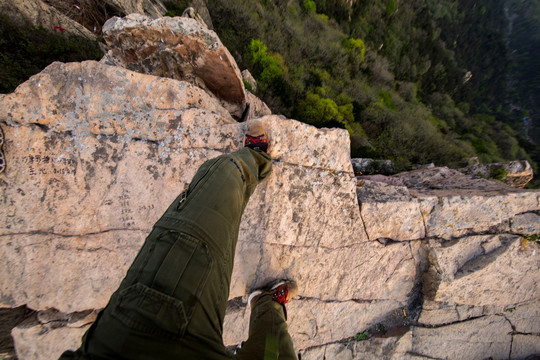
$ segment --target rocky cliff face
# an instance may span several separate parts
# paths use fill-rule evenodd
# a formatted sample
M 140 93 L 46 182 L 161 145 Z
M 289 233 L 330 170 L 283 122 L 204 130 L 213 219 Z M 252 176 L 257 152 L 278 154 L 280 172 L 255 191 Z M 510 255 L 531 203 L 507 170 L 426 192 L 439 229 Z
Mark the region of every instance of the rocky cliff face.
M 477 179 L 446 169 L 420 170 L 385 179 L 356 178 L 350 164 L 348 132 L 337 129 L 319 129 L 275 115 L 269 115 L 260 101 L 253 117 L 261 116 L 269 129 L 275 170 L 269 180 L 259 186 L 250 201 L 242 220 L 224 332 L 225 344 L 234 346 L 247 338 L 249 314 L 245 305 L 247 291 L 274 278 L 285 277 L 299 281 L 300 294 L 288 307 L 290 332 L 302 359 L 434 359 L 521 358 L 540 352 L 540 253 L 537 239 L 540 232 L 540 192 L 514 189 L 492 181 Z M 0 253 L 5 265 L 0 268 L 0 307 L 11 308 L 24 305 L 38 312 L 35 320 L 12 330 L 19 359 L 50 359 L 80 344 L 80 338 L 119 283 L 152 226 L 205 160 L 240 148 L 246 124 L 236 122 L 220 91 L 212 91 L 194 71 L 187 79 L 155 76 L 147 65 L 128 70 L 124 62 L 108 65 L 104 62 L 54 63 L 7 95 L 0 95 L 0 123 L 5 133 L 6 172 L 0 175 L 1 208 Z M 216 37 L 214 33 L 202 28 L 183 43 L 170 36 L 176 46 L 144 51 L 148 43 L 133 41 L 129 46 L 141 64 L 173 52 L 183 53 L 182 45 Z M 197 26 L 188 19 L 175 21 L 173 33 Z M 127 49 L 112 40 L 110 50 L 127 55 Z M 235 63 L 227 74 L 242 84 Z M 145 32 L 140 22 L 129 30 L 131 34 Z

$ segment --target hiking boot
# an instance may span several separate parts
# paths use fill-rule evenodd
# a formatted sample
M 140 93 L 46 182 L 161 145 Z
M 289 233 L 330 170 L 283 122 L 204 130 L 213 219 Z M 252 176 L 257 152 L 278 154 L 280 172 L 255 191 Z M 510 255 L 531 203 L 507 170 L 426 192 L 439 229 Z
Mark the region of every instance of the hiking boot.
M 271 295 L 273 300 L 279 303 L 284 306 L 286 304 L 298 293 L 298 288 L 296 282 L 292 280 L 281 280 L 276 283 L 271 284 L 262 289 L 254 290 L 250 295 L 248 299 L 248 306 L 251 306 L 260 298 L 267 295 Z
M 259 120 L 255 120 L 248 125 L 248 129 L 245 135 L 244 146 L 249 148 L 267 153 L 268 152 L 269 144 L 266 133 L 264 123 Z

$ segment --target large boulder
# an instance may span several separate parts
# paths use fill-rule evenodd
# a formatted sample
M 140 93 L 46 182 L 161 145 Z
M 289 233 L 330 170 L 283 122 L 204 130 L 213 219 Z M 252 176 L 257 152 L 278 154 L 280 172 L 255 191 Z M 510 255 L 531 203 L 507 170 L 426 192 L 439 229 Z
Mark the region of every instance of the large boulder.
M 214 94 L 233 115 L 240 117 L 244 109 L 246 101 L 246 95 L 240 71 L 233 57 L 223 45 L 216 33 L 206 28 L 195 20 L 185 17 L 178 17 L 174 18 L 166 17 L 155 19 L 136 14 L 131 14 L 124 18 L 113 17 L 106 22 L 103 28 L 104 37 L 110 49 L 103 61 L 107 64 L 119 66 L 138 72 L 187 81 Z

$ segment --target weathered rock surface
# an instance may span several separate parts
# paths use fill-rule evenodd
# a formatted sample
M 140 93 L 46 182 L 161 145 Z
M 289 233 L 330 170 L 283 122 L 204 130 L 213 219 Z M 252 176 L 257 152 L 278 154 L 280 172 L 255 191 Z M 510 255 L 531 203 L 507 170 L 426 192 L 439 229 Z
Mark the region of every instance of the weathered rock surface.
M 374 240 L 382 238 L 386 238 L 396 240 L 411 240 L 424 238 L 426 230 L 420 206 L 420 202 L 413 198 L 407 188 L 402 186 L 393 186 L 380 182 L 365 180 L 358 181 L 357 193 L 365 228 L 369 239 Z
M 249 71 L 250 70 L 246 69 L 241 72 L 244 81 L 245 81 L 251 86 L 251 90 L 252 92 L 256 92 L 257 88 L 257 83 L 255 79 Z
M 167 11 L 161 0 L 104 0 L 102 1 L 108 4 L 114 8 L 119 10 L 120 13 L 125 14 L 130 14 L 134 13 L 143 14 L 156 18 L 161 16 Z
M 250 110 L 249 119 L 253 119 L 269 115 L 273 114 L 272 113 L 268 106 L 260 99 L 247 90 L 246 93 L 246 100 L 250 107 L 249 112 Z
M 191 0 L 189 3 L 189 7 L 185 9 L 183 16 L 185 16 L 187 11 L 189 11 L 189 17 L 195 17 L 198 21 L 203 23 L 208 29 L 213 30 L 214 29 L 211 17 L 207 7 L 207 3 L 206 0 Z M 191 8 L 193 10 L 187 10 Z
M 503 316 L 493 315 L 461 323 L 453 324 L 432 329 L 428 328 L 416 327 L 412 327 L 412 343 L 410 352 L 431 358 L 446 359 L 458 359 L 462 358 L 473 359 L 483 359 L 491 357 L 499 359 L 503 358 L 507 358 L 510 353 L 512 336 L 512 328 L 509 322 Z
M 482 164 L 473 164 L 459 170 L 464 173 L 471 175 L 482 176 L 489 179 L 502 170 L 501 176 L 503 177 L 501 181 L 510 186 L 517 188 L 522 188 L 533 179 L 533 171 L 532 167 L 528 161 L 524 160 L 520 161 L 514 161 L 502 163 Z
M 513 189 L 499 182 L 495 181 L 475 178 L 447 168 L 434 168 L 411 171 L 387 177 L 382 175 L 358 177 L 358 198 L 369 239 L 388 238 L 399 240 L 421 239 L 425 236 L 451 239 L 470 234 L 486 233 L 490 231 L 528 233 L 534 232 L 538 227 L 534 212 L 538 209 L 540 202 L 540 192 Z M 510 222 L 516 223 L 512 231 Z
M 402 359 L 502 359 L 523 359 L 530 355 L 539 355 L 539 336 L 534 334 L 522 334 L 514 332 L 512 327 L 514 324 L 501 314 L 481 317 L 468 321 L 432 328 L 419 327 L 401 328 L 401 334 L 378 335 L 363 341 L 343 342 L 310 348 L 302 354 L 302 360 L 345 359 L 375 359 L 379 360 Z M 539 319 L 533 317 L 533 321 Z
M 270 178 L 259 186 L 249 202 L 242 220 L 224 330 L 224 342 L 231 346 L 247 338 L 249 315 L 244 304 L 249 290 L 276 278 L 295 278 L 299 283 L 299 296 L 288 305 L 290 333 L 303 359 L 345 359 L 522 358 L 538 352 L 540 284 L 540 246 L 533 240 L 539 231 L 540 192 L 512 189 L 498 182 L 480 179 L 443 168 L 424 169 L 389 177 L 354 178 L 349 153 L 349 136 L 345 130 L 316 128 L 272 114 L 262 106 L 255 106 L 251 118 L 260 116 L 268 126 L 274 170 Z M 52 359 L 66 349 L 79 347 L 81 335 L 118 285 L 153 224 L 205 160 L 240 148 L 247 124 L 237 123 L 231 113 L 203 82 L 159 77 L 160 67 L 150 75 L 91 61 L 71 64 L 54 63 L 9 94 L 0 96 L 0 122 L 5 134 L 6 171 L 0 175 L 0 254 L 6 266 L 0 267 L 0 307 L 26 306 L 38 311 L 37 321 L 12 330 L 20 359 Z M 115 34 L 118 39 L 140 28 L 137 15 L 120 21 L 136 23 Z M 198 25 L 174 20 L 177 31 L 168 41 Z M 369 331 L 369 339 L 356 342 L 356 334 Z M 161 52 L 174 52 L 174 46 L 167 42 Z M 179 68 L 184 65 L 179 56 L 170 63 Z
M 536 213 L 523 213 L 525 214 L 520 214 L 512 218 L 511 223 L 511 231 L 515 233 L 521 234 L 532 235 L 540 233 L 540 216 Z
M 103 61 L 107 64 L 121 66 L 137 72 L 188 81 L 210 92 L 223 101 L 223 105 L 238 118 L 242 113 L 246 100 L 246 93 L 243 85 L 241 73 L 232 56 L 222 44 L 216 33 L 206 28 L 194 19 L 183 17 L 172 18 L 168 17 L 153 19 L 137 14 L 131 14 L 124 18 L 115 17 L 108 20 L 103 27 L 104 37 L 110 49 Z
M 66 327 L 50 328 L 39 325 L 28 328 L 19 327 L 12 330 L 12 335 L 16 348 L 18 358 L 28 360 L 53 359 L 58 359 L 65 349 L 72 348 L 80 346 L 82 337 L 90 325 L 88 325 L 78 328 Z
M 80 345 L 82 336 L 95 320 L 97 315 L 96 311 L 70 314 L 65 314 L 52 310 L 38 312 L 38 324 L 16 327 L 12 332 L 13 339 L 17 350 L 17 355 L 19 359 L 30 359 L 37 360 L 46 358 L 49 359 L 56 359 L 60 356 L 64 349 Z
M 3 120 L 11 124 L 5 130 L 7 140 L 4 148 L 10 166 L 4 176 L 2 217 L 5 241 L 2 251 L 10 265 L 3 279 L 17 278 L 21 281 L 2 283 L 2 292 L 10 295 L 4 305 L 28 304 L 37 309 L 52 307 L 69 312 L 102 307 L 122 276 L 153 223 L 193 175 L 196 169 L 204 160 L 239 147 L 245 125 L 232 122 L 227 112 L 212 98 L 190 84 L 131 72 L 93 62 L 79 64 L 54 64 L 2 99 Z M 365 241 L 362 231 L 354 231 L 360 223 L 355 197 L 355 183 L 346 154 L 322 149 L 336 142 L 347 142 L 347 134 L 339 130 L 319 130 L 297 122 L 286 121 L 274 116 L 265 118 L 272 126 L 268 135 L 276 145 L 271 148 L 275 159 L 274 180 L 261 186 L 246 213 L 245 226 L 239 245 L 242 254 L 250 254 L 249 247 L 242 239 L 259 239 L 267 244 L 338 248 Z M 231 296 L 243 295 L 255 279 L 258 262 L 252 262 L 252 268 L 243 263 L 245 278 L 236 273 Z M 109 257 L 115 266 L 106 270 L 99 267 L 99 260 Z M 63 285 L 61 293 L 46 291 L 67 280 L 71 280 L 72 286 Z M 43 282 L 43 277 L 55 271 L 55 263 L 65 270 Z M 34 262 L 46 251 L 55 262 Z M 35 267 L 22 272 L 16 271 L 29 262 Z M 272 265 L 259 269 L 272 277 Z M 125 101 L 142 98 L 147 91 L 153 95 L 142 101 Z M 322 147 L 305 139 L 319 137 Z M 259 232 L 261 217 L 267 223 Z M 258 255 L 262 248 L 260 243 L 253 251 Z M 111 83 L 120 83 L 123 87 L 109 87 Z M 195 102 L 203 109 L 191 109 Z M 317 230 L 317 239 L 309 234 Z M 316 206 L 319 212 L 308 211 Z M 61 303 L 60 298 L 73 300 Z M 57 96 L 45 96 L 49 91 Z M 296 179 L 311 179 L 301 183 Z M 358 232 L 358 238 L 348 236 Z M 122 256 L 112 261 L 118 252 Z M 298 149 L 297 143 L 307 144 Z
M 67 33 L 82 36 L 95 41 L 96 35 L 87 29 L 82 25 L 71 19 L 66 16 L 53 7 L 41 0 L 0 0 L 0 11 L 12 18 L 27 21 L 38 27 L 42 27 L 52 32 L 55 31 L 54 26 L 58 26 L 64 29 Z
M 529 246 L 523 242 L 520 236 L 508 235 L 498 235 L 494 236 L 479 236 L 460 239 L 455 245 L 449 246 L 445 244 L 439 245 L 432 242 L 430 257 L 433 263 L 428 275 L 433 275 L 430 280 L 425 282 L 426 287 L 424 292 L 428 299 L 462 305 L 479 306 L 504 306 L 510 304 L 519 304 L 537 299 L 540 292 L 540 272 L 534 270 L 540 263 L 540 252 L 536 251 L 537 246 Z

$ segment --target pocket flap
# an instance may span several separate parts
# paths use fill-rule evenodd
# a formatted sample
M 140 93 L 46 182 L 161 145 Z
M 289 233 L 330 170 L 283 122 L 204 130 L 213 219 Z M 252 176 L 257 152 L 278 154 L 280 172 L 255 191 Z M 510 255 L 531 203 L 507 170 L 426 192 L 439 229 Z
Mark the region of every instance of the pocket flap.
M 180 300 L 155 290 L 141 283 L 137 283 L 120 292 L 113 314 L 128 325 L 140 330 L 164 335 L 166 331 L 169 335 L 182 336 L 188 323 L 183 302 Z

